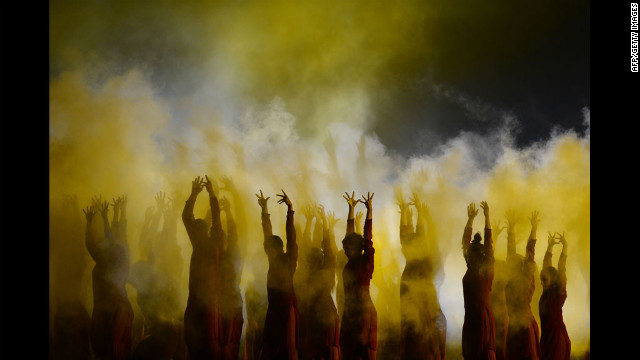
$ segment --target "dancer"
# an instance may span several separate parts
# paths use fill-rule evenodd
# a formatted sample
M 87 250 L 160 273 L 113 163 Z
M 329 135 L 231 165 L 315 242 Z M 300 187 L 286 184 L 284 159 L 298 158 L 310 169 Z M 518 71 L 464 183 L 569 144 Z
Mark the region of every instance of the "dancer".
M 354 193 L 350 196 L 346 193 L 345 198 L 349 206 L 347 225 L 347 234 L 343 240 L 343 245 L 348 261 L 342 272 L 345 300 L 340 333 L 340 343 L 343 359 L 347 360 L 356 359 L 375 359 L 377 347 L 377 313 L 369 292 L 370 283 L 374 269 L 374 251 L 372 237 L 372 205 L 373 193 L 368 193 L 367 197 L 362 196 L 364 200 L 354 200 Z M 364 236 L 354 232 L 354 222 L 353 213 L 355 205 L 360 201 L 364 203 L 367 209 L 364 231 Z
M 273 234 L 267 202 L 270 197 L 264 198 L 262 190 L 257 196 L 261 211 L 264 240 L 263 245 L 269 261 L 269 267 L 267 276 L 268 307 L 265 321 L 261 354 L 261 359 L 298 359 L 298 347 L 300 318 L 297 299 L 293 287 L 293 278 L 297 267 L 298 251 L 294 222 L 294 212 L 291 201 L 283 190 L 278 203 L 283 203 L 287 205 L 286 231 L 287 249 L 285 253 L 282 238 Z
M 238 356 L 243 324 L 243 305 L 239 285 L 240 280 L 239 273 L 242 267 L 242 260 L 239 253 L 237 229 L 231 209 L 230 201 L 223 196 L 220 200 L 221 209 L 225 212 L 227 221 L 227 249 L 224 253 L 222 259 L 222 267 L 220 293 L 220 309 L 222 318 L 223 330 L 221 341 L 223 359 L 238 359 Z
M 112 232 L 112 227 L 108 218 L 109 202 L 103 202 L 98 198 L 94 198 L 94 205 L 84 210 L 87 223 L 86 240 L 87 249 L 96 263 L 92 273 L 94 304 L 91 322 L 91 337 L 94 354 L 101 359 L 128 359 L 131 354 L 132 338 L 132 325 L 134 314 L 128 298 L 125 286 L 129 270 L 129 256 L 126 241 L 126 212 L 127 198 L 123 195 L 114 204 L 114 211 L 116 203 L 119 211 L 114 213 L 114 222 L 116 233 Z M 97 237 L 92 228 L 92 222 L 97 210 L 101 214 L 104 230 L 104 237 Z
M 484 244 L 481 244 L 481 239 L 480 233 L 476 233 L 471 242 L 472 227 L 474 219 L 478 212 L 473 202 L 467 208 L 468 220 L 464 230 L 462 241 L 463 253 L 467 266 L 467 270 L 463 278 L 463 292 L 465 308 L 465 314 L 462 332 L 462 351 L 464 359 L 487 359 L 492 360 L 496 359 L 495 350 L 495 325 L 489 298 L 494 275 L 494 252 L 492 240 L 492 232 L 489 214 L 489 205 L 483 200 L 480 206 L 483 210 L 485 219 L 484 238 Z
M 541 322 L 541 336 L 540 343 L 543 360 L 570 360 L 571 344 L 564 322 L 562 312 L 562 308 L 567 297 L 566 286 L 567 279 L 566 276 L 567 242 L 564 233 L 560 234 L 553 234 L 549 233 L 547 250 L 544 257 L 543 264 L 543 268 L 540 275 L 543 291 L 539 304 L 539 310 Z M 553 246 L 558 243 L 562 243 L 562 251 L 559 259 L 557 268 L 552 267 L 552 252 Z M 558 242 L 555 241 L 557 236 Z
M 190 264 L 189 277 L 189 293 L 184 318 L 184 331 L 187 347 L 191 360 L 204 359 L 217 359 L 221 357 L 221 349 L 220 344 L 222 332 L 222 320 L 220 314 L 218 294 L 220 285 L 220 275 L 221 259 L 224 236 L 221 224 L 219 203 L 214 191 L 212 183 L 205 174 L 206 181 L 198 176 L 192 183 L 192 192 L 185 204 L 182 215 L 182 219 L 193 248 Z M 208 191 L 209 197 L 212 224 L 210 230 L 207 229 L 207 222 L 203 219 L 195 219 L 193 212 L 196 199 L 204 187 Z
M 316 220 L 322 232 L 322 239 L 321 248 L 314 246 L 309 253 L 308 262 L 309 269 L 307 283 L 311 290 L 309 299 L 307 324 L 308 328 L 307 349 L 307 359 L 324 360 L 330 359 L 335 360 L 340 359 L 339 335 L 340 320 L 331 293 L 335 285 L 335 269 L 337 249 L 332 233 L 337 220 L 332 212 L 327 216 L 320 206 Z
M 428 239 L 424 227 L 425 218 L 429 217 L 427 206 L 419 201 L 418 195 L 414 193 L 411 203 L 406 204 L 401 194 L 397 197 L 401 213 L 400 237 L 403 255 L 406 259 L 406 265 L 401 277 L 400 295 L 401 305 L 401 336 L 400 359 L 446 359 L 446 320 L 440 306 L 437 296 L 434 281 L 434 274 L 440 264 L 438 251 L 433 238 Z M 414 205 L 417 210 L 417 224 L 414 232 L 411 219 L 412 215 L 407 205 Z
M 515 239 L 513 226 L 516 222 L 509 218 L 507 233 L 508 244 L 507 261 L 510 277 L 505 288 L 505 293 L 507 302 L 509 322 L 506 349 L 506 359 L 541 359 L 541 354 L 538 325 L 531 310 L 531 302 L 535 288 L 535 274 L 537 270 L 535 259 L 536 234 L 539 221 L 539 213 L 535 210 L 529 218 L 531 226 L 531 230 L 526 247 L 526 258 L 516 253 L 515 248 Z

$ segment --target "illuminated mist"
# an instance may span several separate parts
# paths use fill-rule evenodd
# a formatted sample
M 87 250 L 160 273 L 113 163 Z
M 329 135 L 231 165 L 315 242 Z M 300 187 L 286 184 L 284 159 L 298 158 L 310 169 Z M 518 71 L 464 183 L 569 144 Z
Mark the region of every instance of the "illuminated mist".
M 319 0 L 292 5 L 282 0 L 263 3 L 178 5 L 162 0 L 153 8 L 127 2 L 93 2 L 73 7 L 52 4 L 51 20 L 50 137 L 50 209 L 51 309 L 63 294 L 81 298 L 91 314 L 91 260 L 84 247 L 84 217 L 80 209 L 89 205 L 92 196 L 100 194 L 107 200 L 128 193 L 128 234 L 132 263 L 140 259 L 138 241 L 146 208 L 154 204 L 154 195 L 162 190 L 183 204 L 195 176 L 231 176 L 240 193 L 246 218 L 238 212 L 236 221 L 247 224 L 239 241 L 245 260 L 241 281 L 242 296 L 249 281 L 266 297 L 266 257 L 263 250 L 259 208 L 254 194 L 262 189 L 269 202 L 274 234 L 284 235 L 286 206 L 277 204 L 275 194 L 284 188 L 293 202 L 298 230 L 304 225 L 303 206 L 315 200 L 341 219 L 334 233 L 340 250 L 348 207 L 341 194 L 376 192 L 373 204 L 373 242 L 377 252 L 371 292 L 379 315 L 379 338 L 383 338 L 399 324 L 399 280 L 405 261 L 400 249 L 399 234 L 400 217 L 393 189 L 402 189 L 406 198 L 415 190 L 428 205 L 435 223 L 444 265 L 444 280 L 438 294 L 447 322 L 447 347 L 459 348 L 464 311 L 461 280 L 466 269 L 460 243 L 466 220 L 466 205 L 484 200 L 489 203 L 492 220 L 503 220 L 507 209 L 519 211 L 523 220 L 516 226 L 517 250 L 522 255 L 530 228 L 526 216 L 535 209 L 541 212 L 535 261 L 541 269 L 548 232 L 565 231 L 569 246 L 567 269 L 567 298 L 563 312 L 574 355 L 585 351 L 590 331 L 589 289 L 590 249 L 590 109 L 575 109 L 585 120 L 585 133 L 557 129 L 545 140 L 523 149 L 514 145 L 512 129 L 517 119 L 503 113 L 496 121 L 502 125 L 485 134 L 462 132 L 428 153 L 415 154 L 408 159 L 385 147 L 372 129 L 375 122 L 374 102 L 385 95 L 385 79 L 392 76 L 411 77 L 411 59 L 428 57 L 430 49 L 414 47 L 415 42 L 429 45 L 431 36 L 421 23 L 436 13 L 426 5 L 403 0 L 392 7 L 388 2 L 340 3 L 330 7 Z M 192 249 L 182 223 L 178 219 L 178 238 L 184 264 L 181 300 L 186 304 L 188 263 Z M 496 241 L 496 259 L 506 259 L 506 231 Z M 195 217 L 205 217 L 208 204 L 203 193 L 196 202 Z M 135 289 L 126 286 L 134 310 L 139 317 Z M 477 216 L 473 231 L 481 231 L 484 218 Z M 66 272 L 84 275 L 70 284 Z M 536 298 L 530 306 L 537 317 L 538 307 Z M 77 196 L 75 209 L 66 195 Z M 556 246 L 553 261 L 555 267 L 560 251 Z M 361 203 L 355 211 L 366 211 Z

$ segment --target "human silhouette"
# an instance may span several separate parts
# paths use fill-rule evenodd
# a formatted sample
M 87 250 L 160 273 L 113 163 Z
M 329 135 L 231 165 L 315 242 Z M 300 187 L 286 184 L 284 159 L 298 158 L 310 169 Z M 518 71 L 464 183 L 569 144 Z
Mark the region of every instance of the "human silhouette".
M 439 303 L 434 282 L 434 274 L 441 265 L 437 248 L 427 237 L 424 226 L 425 220 L 429 216 L 426 204 L 420 202 L 416 193 L 410 203 L 406 204 L 400 193 L 397 200 L 401 213 L 400 240 L 403 254 L 406 259 L 406 265 L 401 276 L 400 294 L 401 306 L 401 334 L 400 359 L 446 359 L 446 320 Z M 417 210 L 417 223 L 414 231 L 411 219 L 412 215 L 408 205 L 414 205 Z
M 495 340 L 496 350 L 496 360 L 506 360 L 506 344 L 508 328 L 508 312 L 505 293 L 505 289 L 508 277 L 506 261 L 496 259 L 494 265 L 494 279 L 492 285 L 490 296 L 490 304 L 493 312 L 496 334 Z M 501 227 L 499 220 L 492 225 L 493 239 L 495 244 L 506 227 Z
M 232 212 L 230 202 L 226 197 L 222 197 L 220 200 L 221 209 L 225 212 L 227 221 L 227 248 L 222 257 L 222 267 L 220 293 L 220 308 L 222 319 L 223 331 L 221 341 L 223 359 L 238 359 L 240 341 L 244 321 L 243 316 L 243 304 L 239 285 L 242 262 L 238 246 L 238 233 Z
M 331 293 L 335 285 L 335 272 L 337 248 L 335 244 L 335 240 L 332 235 L 334 226 L 337 220 L 332 212 L 327 215 L 320 206 L 316 219 L 316 223 L 320 227 L 322 237 L 320 247 L 315 244 L 309 252 L 307 261 L 309 269 L 307 283 L 310 290 L 306 323 L 309 331 L 307 335 L 307 358 L 315 360 L 340 359 L 339 335 L 340 321 Z
M 342 271 L 348 260 L 343 247 L 339 251 L 336 257 L 337 284 L 336 287 L 336 298 L 338 313 L 341 317 L 344 310 L 344 288 L 342 275 Z M 358 234 L 362 234 L 362 222 L 363 212 L 359 211 L 355 215 L 355 219 L 353 219 L 355 227 L 354 228 L 352 223 L 353 231 L 357 232 Z M 349 227 L 349 224 L 346 225 Z M 349 234 L 347 233 L 345 236 Z
M 544 257 L 543 264 L 543 268 L 540 275 L 543 291 L 539 304 L 539 309 L 541 325 L 541 332 L 540 345 L 542 353 L 541 359 L 546 360 L 570 360 L 571 344 L 564 322 L 562 312 L 562 308 L 567 297 L 566 286 L 567 279 L 566 275 L 567 243 L 564 233 L 560 234 L 559 233 L 553 234 L 549 233 L 547 250 Z M 558 243 L 562 243 L 562 251 L 559 259 L 557 268 L 552 267 L 553 246 Z
M 191 360 L 204 359 L 217 359 L 221 357 L 221 349 L 220 342 L 222 334 L 222 321 L 218 296 L 220 284 L 221 260 L 223 248 L 224 234 L 221 224 L 219 203 L 214 191 L 212 183 L 206 175 L 204 180 L 199 176 L 193 181 L 191 194 L 185 204 L 182 214 L 182 219 L 193 248 L 190 264 L 189 275 L 189 293 L 184 316 L 184 333 L 188 351 Z M 209 231 L 205 219 L 195 219 L 193 212 L 196 199 L 204 187 L 208 191 L 212 223 Z
M 109 223 L 108 214 L 109 202 L 94 198 L 94 205 L 84 210 L 87 223 L 86 240 L 87 249 L 96 263 L 92 273 L 94 305 L 91 321 L 91 338 L 94 355 L 100 359 L 127 359 L 131 356 L 133 311 L 127 295 L 126 286 L 129 269 L 129 258 L 128 247 L 126 243 L 126 211 L 127 199 L 126 195 L 118 198 L 114 203 L 114 213 L 113 222 Z M 96 210 L 100 213 L 104 227 L 103 237 L 96 236 L 92 227 Z
M 265 198 L 260 190 L 260 195 L 256 194 L 261 210 L 262 224 L 264 239 L 263 245 L 269 264 L 267 279 L 268 307 L 264 325 L 261 355 L 261 359 L 298 359 L 299 328 L 300 318 L 297 299 L 293 287 L 293 278 L 297 267 L 298 251 L 294 221 L 294 210 L 290 199 L 283 190 L 278 203 L 287 205 L 286 227 L 287 251 L 284 251 L 284 245 L 281 238 L 273 234 L 267 202 L 270 197 Z
M 350 196 L 346 193 L 345 198 L 349 206 L 347 225 L 347 233 L 343 241 L 343 247 L 348 259 L 342 273 L 345 299 L 340 328 L 340 345 L 342 352 L 342 358 L 346 360 L 357 359 L 375 359 L 377 347 L 377 313 L 369 292 L 370 284 L 374 269 L 374 251 L 372 237 L 372 201 L 374 194 L 370 193 L 361 200 L 354 199 L 354 193 Z M 367 211 L 364 227 L 364 236 L 355 232 L 353 213 L 355 205 L 361 201 L 365 204 Z
M 514 219 L 508 219 L 507 238 L 508 242 L 507 253 L 507 265 L 510 276 L 505 288 L 505 293 L 507 304 L 509 321 L 506 348 L 506 359 L 541 359 L 541 354 L 538 325 L 531 310 L 531 302 L 535 288 L 535 275 L 537 268 L 535 261 L 535 251 L 537 227 L 540 220 L 538 211 L 534 211 L 529 218 L 531 226 L 531 231 L 526 246 L 526 256 L 518 255 L 515 250 Z
M 481 244 L 482 239 L 479 232 L 474 235 L 471 242 L 472 227 L 474 219 L 478 212 L 473 202 L 467 208 L 468 220 L 464 230 L 462 241 L 463 254 L 467 265 L 467 269 L 462 279 L 465 313 L 462 331 L 462 354 L 465 359 L 495 359 L 495 327 L 493 313 L 490 304 L 490 295 L 494 274 L 494 252 L 488 204 L 483 200 L 480 205 L 483 210 L 485 219 L 484 236 L 484 244 Z
M 140 341 L 135 348 L 133 355 L 134 360 L 170 359 L 179 357 L 175 356 L 180 340 L 172 311 L 176 290 L 167 274 L 161 267 L 158 260 L 167 255 L 162 245 L 169 221 L 166 207 L 171 206 L 165 202 L 165 194 L 161 192 L 155 196 L 157 206 L 147 208 L 142 230 L 140 234 L 140 248 L 147 251 L 142 254 L 142 259 L 134 263 L 131 268 L 130 284 L 137 290 L 137 301 L 143 316 L 143 326 Z M 159 221 L 164 216 L 164 225 L 162 231 L 158 231 Z

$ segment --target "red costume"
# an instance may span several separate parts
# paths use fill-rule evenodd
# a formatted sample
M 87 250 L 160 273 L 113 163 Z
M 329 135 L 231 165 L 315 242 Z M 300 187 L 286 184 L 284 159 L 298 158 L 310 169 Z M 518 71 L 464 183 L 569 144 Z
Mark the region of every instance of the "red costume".
M 532 313 L 530 305 L 535 289 L 535 279 L 536 265 L 534 260 L 536 239 L 529 239 L 527 243 L 526 256 L 524 259 L 514 256 L 508 252 L 507 262 L 511 273 L 511 277 L 507 283 L 505 290 L 508 309 L 509 325 L 506 348 L 506 359 L 541 359 L 541 354 L 539 339 L 539 331 L 537 323 Z
M 539 309 L 541 325 L 541 335 L 540 344 L 543 360 L 570 360 L 571 344 L 563 319 L 562 308 L 567 297 L 566 286 L 566 255 L 561 253 L 558 266 L 558 282 L 550 285 L 547 289 L 544 290 L 539 303 Z M 552 253 L 547 250 L 544 260 L 543 267 L 551 267 L 551 261 Z
M 266 213 L 262 213 L 262 224 L 264 236 L 264 248 L 268 256 L 269 266 L 267 278 L 268 307 L 264 325 L 261 359 L 298 359 L 297 353 L 300 319 L 297 299 L 293 287 L 293 277 L 297 267 L 298 251 L 294 222 L 294 210 L 287 212 L 286 228 L 287 252 L 277 252 L 270 249 L 272 242 L 272 231 L 270 215 Z
M 492 241 L 492 229 L 484 228 L 484 256 L 476 266 L 470 266 L 470 260 L 468 251 L 470 244 L 472 232 L 472 227 L 465 227 L 462 241 L 464 254 L 467 265 L 467 270 L 463 278 L 463 292 L 465 308 L 465 314 L 462 332 L 462 351 L 464 359 L 495 359 L 495 325 L 492 310 L 490 306 L 490 295 L 494 274 L 494 251 Z
M 364 253 L 356 258 L 349 259 L 343 270 L 344 299 L 344 309 L 340 332 L 340 343 L 343 359 L 347 360 L 356 359 L 375 359 L 377 346 L 377 312 L 369 294 L 370 283 L 374 269 L 374 251 L 372 239 L 372 219 L 366 219 L 364 229 Z M 352 230 L 354 222 L 352 218 L 348 222 L 348 229 Z
M 212 223 L 209 236 L 204 236 L 196 231 L 196 223 L 203 220 L 195 220 L 193 213 L 195 200 L 193 196 L 187 200 L 182 215 L 182 219 L 193 248 L 190 264 L 189 275 L 189 294 L 184 317 L 184 331 L 185 339 L 191 360 L 202 359 L 217 359 L 221 357 L 220 341 L 222 332 L 222 320 L 220 315 L 219 302 L 217 294 L 220 283 L 220 263 L 224 234 L 221 225 L 219 204 L 214 194 L 209 195 L 212 218 Z

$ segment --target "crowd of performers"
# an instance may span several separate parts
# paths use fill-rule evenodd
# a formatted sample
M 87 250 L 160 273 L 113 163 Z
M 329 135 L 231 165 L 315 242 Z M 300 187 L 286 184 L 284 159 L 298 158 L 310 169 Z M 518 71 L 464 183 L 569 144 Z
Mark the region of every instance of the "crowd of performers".
M 378 315 L 370 294 L 370 285 L 374 269 L 372 192 L 356 200 L 355 193 L 343 195 L 348 205 L 348 218 L 340 252 L 336 246 L 334 228 L 339 219 L 320 205 L 308 204 L 301 211 L 305 219 L 303 231 L 295 227 L 293 203 L 286 193 L 278 194 L 278 203 L 286 206 L 285 240 L 273 233 L 267 197 L 260 191 L 256 196 L 261 212 L 264 252 L 268 260 L 266 314 L 260 312 L 260 294 L 249 283 L 243 300 L 239 285 L 244 259 L 238 244 L 239 230 L 231 210 L 231 205 L 241 208 L 240 198 L 230 178 L 221 179 L 232 200 L 219 196 L 220 188 L 206 176 L 192 181 L 191 192 L 182 209 L 182 220 L 192 247 L 188 278 L 188 297 L 185 310 L 178 298 L 182 265 L 177 236 L 179 204 L 161 193 L 156 196 L 156 206 L 147 209 L 139 243 L 142 259 L 130 265 L 130 251 L 127 238 L 127 195 L 108 202 L 94 196 L 91 205 L 83 209 L 86 221 L 85 246 L 95 264 L 92 271 L 93 309 L 90 315 L 74 296 L 57 296 L 53 330 L 52 359 L 238 359 L 242 353 L 242 359 L 375 359 L 378 346 Z M 462 331 L 462 355 L 466 359 L 569 359 L 571 344 L 563 319 L 562 308 L 566 298 L 566 274 L 567 242 L 563 233 L 550 233 L 540 276 L 543 290 L 538 304 L 540 328 L 531 307 L 538 269 L 534 259 L 539 215 L 535 210 L 529 218 L 531 229 L 524 256 L 516 253 L 514 228 L 517 218 L 509 212 L 506 217 L 507 256 L 505 261 L 494 259 L 494 241 L 505 228 L 490 221 L 489 205 L 484 201 L 480 204 L 484 217 L 484 234 L 473 233 L 473 222 L 479 211 L 473 202 L 467 208 L 468 219 L 462 237 L 462 251 L 467 267 L 462 283 L 465 313 Z M 415 193 L 408 203 L 400 194 L 396 199 L 400 210 L 399 238 L 406 265 L 400 278 L 400 340 L 392 358 L 409 359 L 446 359 L 446 320 L 438 298 L 443 276 L 441 260 L 428 207 Z M 196 198 L 205 188 L 208 195 L 210 209 L 205 219 L 194 218 Z M 137 290 L 136 300 L 143 318 L 141 329 L 134 328 L 134 313 L 126 288 L 127 282 Z M 552 266 L 553 247 L 558 244 L 563 245 L 557 267 Z M 359 202 L 367 209 L 362 228 L 362 212 L 354 212 Z M 72 268 L 66 273 L 71 280 L 80 270 Z M 220 219 L 223 211 L 226 219 L 226 227 Z M 157 230 L 163 216 L 163 228 Z M 335 288 L 337 302 L 331 296 Z

